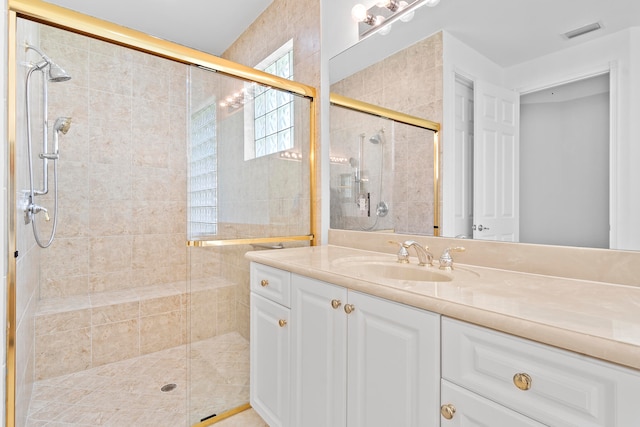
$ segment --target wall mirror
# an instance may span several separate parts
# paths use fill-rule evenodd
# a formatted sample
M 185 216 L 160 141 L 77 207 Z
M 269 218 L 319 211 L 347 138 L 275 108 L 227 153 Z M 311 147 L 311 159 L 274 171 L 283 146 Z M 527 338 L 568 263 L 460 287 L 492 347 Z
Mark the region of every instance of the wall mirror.
M 640 4 L 630 1 L 569 0 L 561 4 L 548 0 L 515 6 L 507 0 L 489 0 L 480 4 L 472 0 L 443 0 L 437 7 L 417 9 L 412 22 L 396 22 L 388 35 L 372 34 L 330 59 L 331 94 L 338 94 L 443 124 L 440 134 L 441 157 L 440 236 L 573 246 L 640 250 L 640 224 L 632 219 L 640 217 L 640 172 L 633 169 L 640 156 L 632 145 L 640 136 L 640 126 L 632 124 L 634 113 L 640 113 L 640 88 L 635 80 L 640 62 L 640 52 L 631 48 L 640 41 Z M 345 146 L 358 147 L 358 134 L 339 138 L 331 110 L 331 154 L 336 158 Z M 433 157 L 418 161 L 419 151 L 408 155 L 415 161 L 401 167 L 414 179 L 418 179 Z M 332 228 L 351 228 L 334 219 L 340 216 L 332 197 Z M 393 191 L 391 180 L 382 179 L 381 193 Z M 582 33 L 590 23 L 599 29 L 572 37 L 571 31 Z M 404 194 L 410 212 L 416 193 Z M 339 180 L 332 171 L 332 195 Z M 389 224 L 380 229 L 399 231 Z M 428 229 L 413 233 L 432 234 Z

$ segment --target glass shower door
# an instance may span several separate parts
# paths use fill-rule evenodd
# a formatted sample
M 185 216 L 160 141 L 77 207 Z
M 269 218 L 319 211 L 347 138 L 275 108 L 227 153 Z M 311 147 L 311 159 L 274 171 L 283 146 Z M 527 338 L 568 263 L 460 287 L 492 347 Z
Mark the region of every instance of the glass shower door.
M 187 313 L 188 329 L 189 423 L 202 425 L 228 411 L 244 407 L 249 401 L 249 263 L 243 255 L 248 251 L 308 245 L 310 238 L 310 193 L 309 140 L 310 100 L 289 93 L 192 66 L 190 73 L 190 93 L 188 167 L 188 297 Z

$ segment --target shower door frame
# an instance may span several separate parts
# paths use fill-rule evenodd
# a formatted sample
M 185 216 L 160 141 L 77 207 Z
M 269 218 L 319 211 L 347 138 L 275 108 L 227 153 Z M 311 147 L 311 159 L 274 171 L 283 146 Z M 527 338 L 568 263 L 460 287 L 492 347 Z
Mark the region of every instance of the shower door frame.
M 18 254 L 16 235 L 17 216 L 16 201 L 16 173 L 15 156 L 17 132 L 16 126 L 17 114 L 17 19 L 21 18 L 73 32 L 185 64 L 197 66 L 237 78 L 269 86 L 301 96 L 310 100 L 309 116 L 309 169 L 310 229 L 308 235 L 268 237 L 251 239 L 213 240 L 197 242 L 186 242 L 187 246 L 219 246 L 256 243 L 261 244 L 274 242 L 309 241 L 311 245 L 316 245 L 319 233 L 314 206 L 317 197 L 316 160 L 317 93 L 316 88 L 270 74 L 190 48 L 150 36 L 146 34 L 55 5 L 35 0 L 8 0 L 7 75 L 7 149 L 8 159 L 7 208 L 8 212 L 7 227 L 7 236 L 6 331 L 6 361 L 5 422 L 7 427 L 15 427 L 16 380 L 16 265 Z

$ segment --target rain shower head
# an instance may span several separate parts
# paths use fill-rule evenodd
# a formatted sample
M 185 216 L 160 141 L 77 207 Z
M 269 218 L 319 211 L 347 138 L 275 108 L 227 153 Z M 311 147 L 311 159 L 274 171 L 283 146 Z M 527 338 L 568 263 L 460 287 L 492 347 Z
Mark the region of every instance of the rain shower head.
M 68 131 L 70 127 L 71 123 L 71 117 L 61 117 L 57 118 L 54 124 L 54 132 L 59 133 L 66 134 Z
M 61 67 L 54 62 L 45 54 L 33 45 L 26 43 L 25 45 L 27 50 L 30 49 L 35 51 L 41 56 L 42 60 L 34 65 L 35 68 L 39 70 L 44 70 L 48 65 L 48 77 L 49 81 L 54 82 L 61 82 L 70 80 L 71 76 Z
M 369 137 L 369 142 L 373 144 L 381 144 L 385 142 L 385 140 L 384 129 L 380 129 L 380 131 L 374 135 L 370 138 Z

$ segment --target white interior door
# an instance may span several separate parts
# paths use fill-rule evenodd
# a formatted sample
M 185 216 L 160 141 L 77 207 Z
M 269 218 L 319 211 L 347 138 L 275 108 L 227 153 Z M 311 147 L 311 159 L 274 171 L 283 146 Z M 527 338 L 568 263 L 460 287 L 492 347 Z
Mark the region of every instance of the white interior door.
M 474 132 L 475 136 L 474 155 L 474 227 L 473 239 L 509 241 L 518 242 L 519 236 L 519 93 L 481 81 L 476 81 L 474 87 Z
M 452 154 L 448 150 L 447 154 L 453 156 L 455 163 L 453 170 L 454 175 L 454 191 L 451 198 L 454 202 L 453 221 L 453 232 L 451 236 L 471 238 L 473 234 L 472 228 L 473 224 L 473 148 L 474 126 L 473 118 L 474 110 L 474 104 L 473 83 L 459 76 L 456 76 L 455 93 L 455 137 Z

